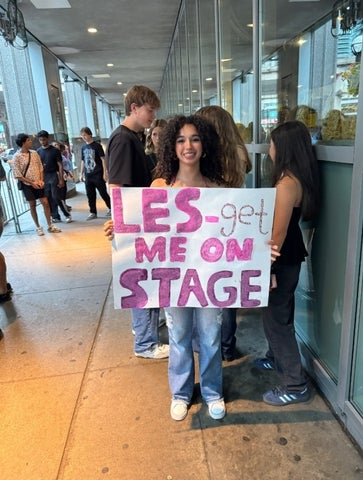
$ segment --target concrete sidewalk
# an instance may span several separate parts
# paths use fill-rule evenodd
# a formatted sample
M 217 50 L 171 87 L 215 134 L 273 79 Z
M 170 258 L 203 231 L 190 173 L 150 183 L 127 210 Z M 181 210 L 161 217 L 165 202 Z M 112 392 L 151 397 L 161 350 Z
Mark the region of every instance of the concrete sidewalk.
M 13 301 L 0 305 L 0 326 L 5 336 L 0 343 L 0 478 L 6 480 L 271 480 L 363 479 L 363 459 L 317 392 L 309 403 L 279 408 L 268 406 L 261 401 L 262 393 L 277 381 L 273 372 L 261 372 L 253 367 L 253 357 L 264 353 L 265 345 L 259 310 L 239 312 L 238 347 L 242 356 L 233 362 L 224 364 L 224 381 L 227 416 L 221 421 L 211 420 L 196 388 L 195 400 L 185 421 L 175 422 L 169 416 L 170 400 L 166 360 L 147 360 L 134 357 L 129 311 L 113 310 L 111 271 L 111 248 L 102 231 L 106 208 L 100 199 L 98 219 L 87 222 L 88 208 L 83 186 L 77 184 L 78 194 L 69 200 L 75 222 L 61 225 L 62 233 L 38 237 L 28 214 L 22 220 L 23 234 L 16 235 L 11 224 L 6 226 L 0 244 L 8 265 L 8 278 L 14 289 Z M 161 338 L 167 341 L 166 327 L 161 330 Z M 39 216 L 43 219 L 42 209 L 38 206 Z

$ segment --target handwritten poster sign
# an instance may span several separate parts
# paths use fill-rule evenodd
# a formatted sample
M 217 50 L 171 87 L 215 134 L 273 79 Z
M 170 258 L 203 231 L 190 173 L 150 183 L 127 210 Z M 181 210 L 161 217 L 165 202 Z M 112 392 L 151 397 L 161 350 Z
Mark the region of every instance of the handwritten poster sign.
M 275 189 L 242 189 L 192 188 L 113 188 L 111 193 L 114 234 L 112 260 L 113 270 L 114 308 L 142 308 L 175 306 L 237 308 L 261 307 L 267 305 L 270 276 L 270 248 L 267 244 L 271 237 L 275 197 Z

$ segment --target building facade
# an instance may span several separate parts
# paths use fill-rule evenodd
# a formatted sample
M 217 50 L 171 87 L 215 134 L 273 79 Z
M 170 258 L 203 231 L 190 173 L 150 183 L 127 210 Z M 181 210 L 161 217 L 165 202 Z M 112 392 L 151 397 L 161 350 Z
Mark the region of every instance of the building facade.
M 355 133 L 363 130 L 363 97 L 359 95 L 363 18 L 363 8 L 359 2 L 342 1 L 336 10 L 332 1 L 232 0 L 183 0 L 181 6 L 159 94 L 163 105 L 159 116 L 167 118 L 178 113 L 191 114 L 204 105 L 220 105 L 230 112 L 239 126 L 254 167 L 247 180 L 248 187 L 270 186 L 268 147 L 270 130 L 287 119 L 299 119 L 309 127 L 319 162 L 321 175 L 321 212 L 315 224 L 302 224 L 309 256 L 303 267 L 296 297 L 296 316 L 297 332 L 306 368 L 352 436 L 363 447 L 363 240 L 363 137 Z M 65 78 L 57 58 L 49 53 L 45 47 L 32 42 L 27 50 L 19 51 L 0 45 L 0 77 L 2 88 L 0 100 L 0 129 L 2 148 L 9 148 L 13 137 L 20 130 L 35 134 L 41 127 L 49 130 L 56 139 L 72 142 L 76 153 L 80 126 L 89 125 L 99 139 L 106 139 L 120 121 L 119 114 L 74 78 Z

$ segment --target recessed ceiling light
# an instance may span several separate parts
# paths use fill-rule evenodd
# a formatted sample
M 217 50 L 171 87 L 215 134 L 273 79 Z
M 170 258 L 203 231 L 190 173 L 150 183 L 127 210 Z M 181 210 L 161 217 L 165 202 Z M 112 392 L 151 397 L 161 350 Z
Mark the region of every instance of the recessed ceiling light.
M 91 76 L 96 79 L 105 78 L 110 78 L 110 75 L 107 73 L 103 73 L 105 74 L 92 74 Z
M 225 58 L 220 60 L 222 61 L 220 62 L 227 62 L 232 60 L 232 58 Z
M 97 33 L 98 31 L 95 27 L 91 27 L 86 30 L 90 33 Z
M 212 77 L 208 77 L 204 80 L 208 81 L 212 81 L 214 79 Z
M 66 54 L 70 54 L 79 53 L 80 51 L 81 50 L 72 47 L 56 46 L 51 48 L 52 52 L 59 55 Z M 70 66 L 70 64 L 67 65 Z
M 251 23 L 246 25 L 248 26 L 246 27 L 253 28 L 253 23 Z
M 199 90 L 196 89 L 192 90 L 192 93 L 198 93 L 198 91 Z
M 109 63 L 108 62 L 107 67 L 112 67 L 115 65 L 113 63 Z
M 122 83 L 123 82 L 119 81 L 118 80 L 117 85 L 122 85 Z
M 68 1 L 69 0 L 31 0 L 36 9 L 47 9 L 66 8 L 71 8 L 71 6 Z

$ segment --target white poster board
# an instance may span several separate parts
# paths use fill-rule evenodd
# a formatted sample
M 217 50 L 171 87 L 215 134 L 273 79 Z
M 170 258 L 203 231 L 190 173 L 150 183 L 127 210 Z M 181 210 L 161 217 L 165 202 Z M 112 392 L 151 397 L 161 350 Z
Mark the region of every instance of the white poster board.
M 267 306 L 270 278 L 270 248 L 267 243 L 271 238 L 275 196 L 275 189 L 246 189 L 194 188 L 113 188 L 111 192 L 112 214 L 115 235 L 112 244 L 112 256 L 114 303 L 115 308 L 143 308 L 175 306 L 236 308 L 246 308 Z

